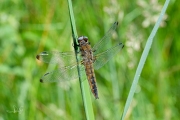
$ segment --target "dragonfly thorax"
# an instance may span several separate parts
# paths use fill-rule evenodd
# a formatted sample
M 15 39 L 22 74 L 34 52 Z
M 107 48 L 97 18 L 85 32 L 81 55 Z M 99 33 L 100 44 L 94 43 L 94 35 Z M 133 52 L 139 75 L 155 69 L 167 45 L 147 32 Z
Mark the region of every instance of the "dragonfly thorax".
M 89 44 L 88 39 L 88 37 L 84 36 L 82 36 L 78 38 L 78 42 L 80 46 L 81 45 Z

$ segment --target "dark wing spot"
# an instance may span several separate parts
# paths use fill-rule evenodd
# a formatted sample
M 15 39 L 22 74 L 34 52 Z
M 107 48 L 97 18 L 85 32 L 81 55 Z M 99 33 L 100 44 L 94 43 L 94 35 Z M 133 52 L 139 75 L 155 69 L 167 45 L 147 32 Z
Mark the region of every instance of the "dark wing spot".
M 40 82 L 43 83 L 43 81 L 44 80 L 40 79 Z
M 36 59 L 38 59 L 39 61 L 40 56 L 38 55 L 37 54 Z

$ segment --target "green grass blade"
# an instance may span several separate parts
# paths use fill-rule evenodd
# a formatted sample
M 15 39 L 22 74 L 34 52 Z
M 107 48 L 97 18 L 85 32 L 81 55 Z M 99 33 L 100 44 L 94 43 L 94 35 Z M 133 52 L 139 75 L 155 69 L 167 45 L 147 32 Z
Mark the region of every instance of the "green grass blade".
M 145 48 L 143 52 L 139 63 L 136 71 L 132 85 L 127 99 L 123 113 L 121 118 L 122 120 L 124 119 L 129 107 L 134 95 L 138 82 L 139 78 L 141 73 L 147 57 L 153 41 L 153 39 L 159 27 L 161 22 L 166 10 L 168 5 L 170 1 L 171 0 L 166 0 L 166 1 L 161 12 L 157 22 L 156 23 L 149 37 L 145 46 Z
M 80 85 L 82 96 L 83 101 L 85 109 L 86 116 L 87 120 L 94 120 L 94 114 L 91 100 L 90 89 L 88 83 L 88 81 L 86 80 L 82 80 L 80 71 L 79 67 L 78 65 L 78 69 L 79 79 Z M 71 0 L 68 0 L 69 11 L 70 19 L 71 24 L 72 32 L 73 41 L 76 53 L 78 52 L 78 49 L 76 45 L 77 45 L 77 39 L 78 37 L 76 29 L 75 20 L 74 16 L 73 11 Z M 76 54 L 77 63 L 79 60 L 77 56 Z

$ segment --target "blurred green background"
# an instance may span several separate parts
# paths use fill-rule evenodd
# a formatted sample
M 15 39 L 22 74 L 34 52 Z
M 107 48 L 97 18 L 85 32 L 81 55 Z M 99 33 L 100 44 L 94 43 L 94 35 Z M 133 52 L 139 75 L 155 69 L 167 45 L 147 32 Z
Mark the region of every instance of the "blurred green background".
M 73 50 L 72 44 L 71 29 L 69 17 L 68 5 L 66 0 L 32 0 L 1 0 L 0 3 L 0 120 L 66 120 L 85 120 L 85 114 L 78 80 L 69 85 L 65 85 L 61 83 L 43 84 L 39 82 L 39 78 L 48 70 L 48 64 L 44 64 L 36 60 L 35 56 L 42 51 L 50 51 L 54 50 L 63 51 L 69 51 Z M 97 120 L 115 120 L 120 119 L 132 82 L 139 61 L 147 39 L 157 19 L 165 1 L 163 0 L 133 0 L 135 1 L 112 0 L 82 1 L 72 0 L 77 29 L 79 36 L 84 35 L 88 36 L 92 46 L 99 40 L 115 21 L 120 22 L 117 30 L 118 38 L 125 46 L 122 51 L 111 60 L 102 68 L 96 72 L 97 81 L 100 99 L 96 100 L 92 97 L 94 113 Z M 127 120 L 157 120 L 178 120 L 180 117 L 180 68 L 179 60 L 180 42 L 178 41 L 180 32 L 180 6 L 179 8 L 180 1 L 176 0 L 171 1 L 163 21 L 156 35 L 148 57 L 142 72 L 136 92 L 126 117 Z

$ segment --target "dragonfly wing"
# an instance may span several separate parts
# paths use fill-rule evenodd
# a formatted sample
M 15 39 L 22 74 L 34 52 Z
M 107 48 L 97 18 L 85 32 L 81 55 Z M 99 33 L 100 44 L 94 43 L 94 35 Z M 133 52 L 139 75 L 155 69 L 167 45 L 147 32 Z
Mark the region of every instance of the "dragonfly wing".
M 93 50 L 94 54 L 98 54 L 98 53 L 102 52 L 104 47 L 108 45 L 107 44 L 110 40 L 111 37 L 113 33 L 117 27 L 118 26 L 118 22 L 115 22 L 104 36 L 99 42 L 95 44 L 92 50 Z
M 52 72 L 48 72 L 44 74 L 40 80 L 40 82 L 61 82 L 65 81 L 64 82 L 68 80 L 73 80 L 78 78 L 77 65 L 72 65 L 70 66 L 57 69 Z M 82 71 L 84 70 L 84 66 L 82 65 L 80 65 L 80 70 Z
M 36 56 L 37 59 L 43 62 L 48 63 L 57 64 L 61 66 L 66 66 L 70 64 L 72 64 L 76 62 L 75 53 L 73 52 L 66 52 L 50 51 L 44 51 L 42 52 Z
M 125 46 L 121 43 L 118 44 L 111 48 L 107 50 L 106 51 L 96 55 L 95 57 L 94 55 L 95 60 L 93 64 L 94 68 L 95 70 L 96 68 L 96 70 L 100 68 L 105 64 L 116 54 Z

